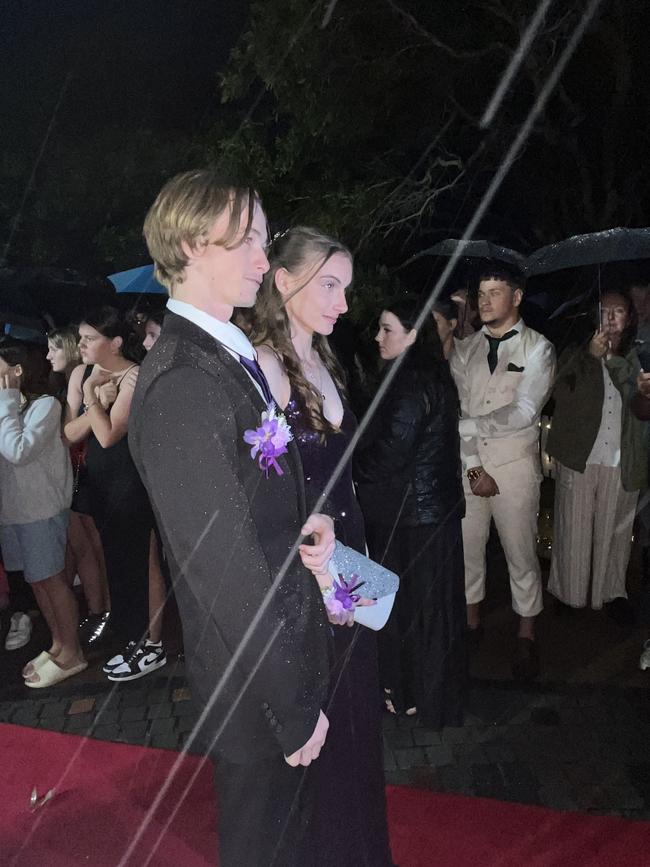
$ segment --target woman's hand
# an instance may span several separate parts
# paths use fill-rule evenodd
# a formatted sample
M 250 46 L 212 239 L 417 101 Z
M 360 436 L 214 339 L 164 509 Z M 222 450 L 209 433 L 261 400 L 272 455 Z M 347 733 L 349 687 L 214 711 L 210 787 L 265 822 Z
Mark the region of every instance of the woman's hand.
M 335 625 L 352 627 L 354 624 L 354 609 L 347 611 L 343 611 L 337 614 L 333 613 L 326 607 L 329 622 Z M 376 605 L 376 600 L 364 597 L 360 597 L 355 604 L 355 608 L 360 607 L 366 607 Z
M 608 333 L 602 330 L 598 330 L 593 336 L 589 344 L 588 349 L 589 352 L 594 358 L 601 359 L 607 356 L 610 351 L 610 342 Z
M 637 378 L 637 389 L 641 396 L 645 398 L 650 398 L 650 373 L 642 370 L 639 374 Z
M 13 369 L 10 369 L 9 371 L 0 377 L 0 390 L 16 389 L 20 391 L 20 377 L 15 373 Z
M 330 561 L 334 551 L 336 541 L 333 520 L 326 515 L 314 513 L 308 519 L 300 532 L 306 536 L 313 535 L 314 543 L 310 545 L 302 543 L 298 548 L 303 565 L 319 580 L 319 586 L 327 586 L 331 581 L 328 570 Z
M 111 381 L 111 372 L 103 369 L 97 365 L 95 365 L 91 374 L 83 385 L 83 393 L 84 401 L 87 405 L 98 398 L 98 389 Z
M 118 389 L 116 384 L 112 379 L 104 384 L 95 388 L 95 393 L 98 400 L 104 410 L 107 411 L 117 399 Z

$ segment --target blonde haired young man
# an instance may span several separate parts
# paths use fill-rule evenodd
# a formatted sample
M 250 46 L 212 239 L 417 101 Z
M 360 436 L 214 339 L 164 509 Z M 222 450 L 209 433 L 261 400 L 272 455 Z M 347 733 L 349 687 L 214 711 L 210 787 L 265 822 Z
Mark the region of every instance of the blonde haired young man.
M 317 584 L 305 569 L 323 572 L 335 545 L 332 522 L 323 515 L 306 516 L 302 470 L 294 443 L 278 460 L 282 473 L 261 471 L 243 434 L 259 427 L 270 396 L 253 349 L 244 334 L 230 322 L 234 307 L 252 307 L 264 273 L 268 270 L 266 218 L 254 189 L 223 180 L 210 169 L 180 174 L 165 185 L 146 217 L 144 232 L 159 277 L 171 294 L 161 335 L 143 365 L 132 405 L 129 440 L 133 456 L 149 494 L 170 562 L 182 621 L 188 677 L 201 714 L 202 732 L 216 757 L 220 824 L 220 862 L 223 867 L 277 865 L 311 865 L 309 786 L 303 786 L 304 767 L 319 756 L 329 725 L 321 709 L 328 686 L 325 614 Z M 313 533 L 317 544 L 300 546 L 300 559 L 289 557 L 298 537 Z

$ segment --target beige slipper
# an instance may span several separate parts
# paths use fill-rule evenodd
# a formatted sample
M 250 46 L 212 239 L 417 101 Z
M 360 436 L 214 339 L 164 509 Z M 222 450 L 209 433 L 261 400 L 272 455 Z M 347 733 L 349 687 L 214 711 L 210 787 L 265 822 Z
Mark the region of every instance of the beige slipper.
M 85 670 L 88 664 L 85 660 L 69 668 L 63 668 L 50 657 L 35 673 L 38 676 L 39 680 L 35 682 L 25 681 L 25 685 L 30 688 L 43 688 L 55 685 Z
M 28 662 L 22 670 L 22 676 L 25 678 L 29 677 L 39 670 L 47 660 L 51 658 L 50 654 L 46 651 L 42 651 L 38 656 Z

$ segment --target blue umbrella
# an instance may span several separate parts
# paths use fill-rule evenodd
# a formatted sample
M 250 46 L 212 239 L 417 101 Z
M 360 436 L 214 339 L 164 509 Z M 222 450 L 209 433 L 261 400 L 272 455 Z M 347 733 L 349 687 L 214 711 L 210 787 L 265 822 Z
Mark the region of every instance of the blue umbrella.
M 166 288 L 155 279 L 153 272 L 154 265 L 147 265 L 110 275 L 108 277 L 118 293 L 159 294 L 167 294 Z

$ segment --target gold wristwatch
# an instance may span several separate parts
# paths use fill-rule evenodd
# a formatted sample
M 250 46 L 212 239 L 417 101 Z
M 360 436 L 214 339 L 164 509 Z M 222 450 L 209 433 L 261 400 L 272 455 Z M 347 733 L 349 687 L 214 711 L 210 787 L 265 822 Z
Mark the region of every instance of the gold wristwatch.
M 468 480 L 472 483 L 478 480 L 483 473 L 484 472 L 483 467 L 476 467 L 469 469 L 466 473 Z

